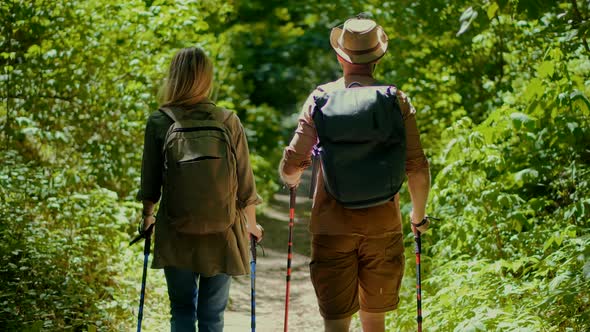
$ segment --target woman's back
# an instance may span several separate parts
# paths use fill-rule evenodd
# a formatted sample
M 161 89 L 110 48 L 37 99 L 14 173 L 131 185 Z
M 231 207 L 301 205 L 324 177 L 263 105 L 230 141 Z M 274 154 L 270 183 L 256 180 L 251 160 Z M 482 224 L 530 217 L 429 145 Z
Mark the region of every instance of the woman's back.
M 211 112 L 227 130 L 235 155 L 235 177 L 236 188 L 232 191 L 236 207 L 230 220 L 226 220 L 227 230 L 198 234 L 200 232 L 183 231 L 183 227 L 178 227 L 178 220 L 168 212 L 173 205 L 184 204 L 198 206 L 202 203 L 197 196 L 184 199 L 178 203 L 178 187 L 170 187 L 167 191 L 164 147 L 168 131 L 175 122 L 161 110 L 150 114 L 146 128 L 142 184 L 138 197 L 142 199 L 149 198 L 155 201 L 162 197 L 157 217 L 155 252 L 153 268 L 161 268 L 169 265 L 183 266 L 207 275 L 213 275 L 217 273 L 227 273 L 231 275 L 239 275 L 248 273 L 248 244 L 241 235 L 246 234 L 245 219 L 242 209 L 249 205 L 259 203 L 252 171 L 249 163 L 247 141 L 239 118 L 230 111 L 219 108 L 208 100 L 197 104 L 191 109 L 178 109 L 177 112 L 187 112 L 186 118 L 196 121 L 211 120 Z M 210 186 L 216 186 L 215 182 L 227 182 L 226 179 L 188 179 L 186 185 L 206 195 L 214 191 Z

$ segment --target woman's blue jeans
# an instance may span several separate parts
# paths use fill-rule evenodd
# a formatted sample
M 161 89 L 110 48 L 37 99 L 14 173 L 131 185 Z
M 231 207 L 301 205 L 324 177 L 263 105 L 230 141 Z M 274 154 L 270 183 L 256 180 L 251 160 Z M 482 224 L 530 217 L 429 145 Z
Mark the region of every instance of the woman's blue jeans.
M 188 270 L 180 269 L 173 267 L 165 267 L 164 270 L 168 288 L 168 292 L 171 306 L 171 332 L 195 332 L 195 322 L 198 321 L 199 332 L 219 332 L 223 331 L 224 321 L 224 311 L 227 305 L 231 280 L 231 277 L 225 274 L 220 274 L 209 278 L 202 277 L 197 273 Z

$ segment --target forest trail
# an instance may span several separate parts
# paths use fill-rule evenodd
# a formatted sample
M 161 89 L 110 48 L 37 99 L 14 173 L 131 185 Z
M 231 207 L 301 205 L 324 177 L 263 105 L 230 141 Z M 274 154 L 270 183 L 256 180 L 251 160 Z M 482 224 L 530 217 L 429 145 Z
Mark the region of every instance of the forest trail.
M 263 214 L 258 214 L 258 222 L 265 228 L 265 237 L 262 243 L 265 252 L 259 247 L 257 252 L 256 281 L 256 330 L 262 332 L 283 331 L 283 323 L 284 319 L 288 231 L 288 214 L 289 196 L 288 189 L 282 188 L 264 210 Z M 309 189 L 309 174 L 306 173 L 298 190 L 293 233 L 293 249 L 292 272 L 288 324 L 291 331 L 307 331 L 314 332 L 323 330 L 323 322 L 319 312 L 314 290 L 309 277 L 310 236 L 308 232 L 308 223 L 311 206 L 311 201 L 307 196 Z M 225 331 L 232 332 L 250 331 L 250 276 L 234 277 L 230 293 L 230 302 L 225 313 Z

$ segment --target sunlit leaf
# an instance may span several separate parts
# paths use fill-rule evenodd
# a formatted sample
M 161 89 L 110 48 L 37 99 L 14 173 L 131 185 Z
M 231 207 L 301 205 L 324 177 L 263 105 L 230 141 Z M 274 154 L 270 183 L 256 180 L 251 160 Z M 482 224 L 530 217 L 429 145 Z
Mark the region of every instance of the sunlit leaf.
M 538 71 L 539 77 L 543 78 L 552 76 L 554 74 L 555 66 L 554 62 L 552 61 L 545 61 L 543 62 L 542 62 L 538 69 Z
M 492 2 L 488 8 L 487 11 L 487 15 L 490 20 L 495 16 L 497 11 L 498 11 L 499 7 L 499 6 L 496 2 Z

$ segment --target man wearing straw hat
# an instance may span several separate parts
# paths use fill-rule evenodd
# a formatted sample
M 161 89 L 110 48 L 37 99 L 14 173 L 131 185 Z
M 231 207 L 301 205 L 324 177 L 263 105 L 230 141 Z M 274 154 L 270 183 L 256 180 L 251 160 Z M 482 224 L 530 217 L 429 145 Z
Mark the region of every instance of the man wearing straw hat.
M 385 313 L 396 309 L 399 302 L 399 291 L 404 271 L 404 255 L 401 212 L 398 193 L 382 204 L 361 208 L 347 208 L 331 195 L 324 181 L 325 172 L 318 172 L 309 229 L 312 234 L 312 257 L 310 265 L 311 277 L 316 293 L 321 314 L 325 323 L 325 331 L 348 331 L 352 315 L 358 311 L 364 331 L 385 331 Z M 343 69 L 343 77 L 333 82 L 321 85 L 309 96 L 303 107 L 298 126 L 289 146 L 285 148 L 279 171 L 284 182 L 292 187 L 297 186 L 304 168 L 309 167 L 313 149 L 318 143 L 318 133 L 314 119 L 315 104 L 318 97 L 324 96 L 330 92 L 347 88 L 356 89 L 353 85 L 368 86 L 378 85 L 372 74 L 379 59 L 385 55 L 388 45 L 388 38 L 382 27 L 371 19 L 351 18 L 340 27 L 331 30 L 330 42 Z M 421 233 L 428 229 L 428 220 L 425 216 L 426 203 L 430 186 L 429 165 L 422 148 L 415 118 L 415 109 L 403 92 L 393 89 L 399 105 L 405 136 L 405 166 L 401 160 L 402 182 L 404 167 L 412 202 L 411 222 Z

